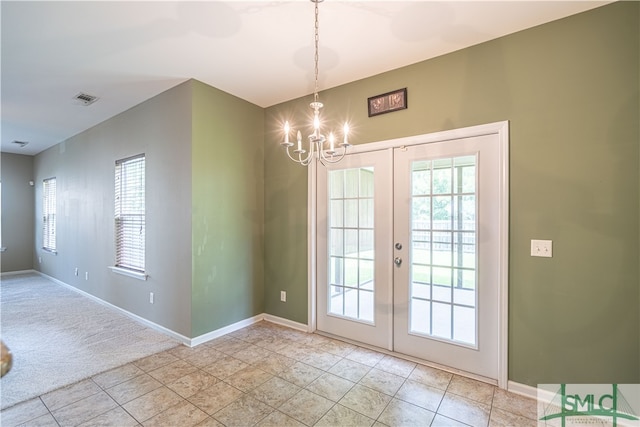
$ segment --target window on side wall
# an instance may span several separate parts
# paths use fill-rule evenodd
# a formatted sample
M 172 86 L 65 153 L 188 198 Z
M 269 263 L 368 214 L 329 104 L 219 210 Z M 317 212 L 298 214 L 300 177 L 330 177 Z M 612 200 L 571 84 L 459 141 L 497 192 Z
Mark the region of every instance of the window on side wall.
M 55 253 L 57 249 L 56 242 L 56 178 L 54 177 L 43 180 L 43 205 L 42 209 L 43 221 L 43 226 L 42 230 L 43 234 L 43 249 L 47 251 Z
M 115 268 L 133 273 L 134 277 L 145 278 L 145 180 L 145 154 L 116 161 L 115 170 L 115 235 L 116 257 Z

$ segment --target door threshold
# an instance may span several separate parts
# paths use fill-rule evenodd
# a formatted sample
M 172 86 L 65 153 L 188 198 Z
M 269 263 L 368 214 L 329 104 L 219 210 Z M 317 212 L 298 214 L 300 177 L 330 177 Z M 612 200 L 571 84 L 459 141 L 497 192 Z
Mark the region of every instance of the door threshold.
M 453 374 L 486 383 L 497 387 L 498 383 L 496 379 L 492 379 L 487 377 L 450 367 L 416 357 L 396 352 L 364 343 L 353 340 L 329 333 L 318 330 L 312 331 L 312 333 L 354 345 L 384 354 L 415 363 L 440 370 Z

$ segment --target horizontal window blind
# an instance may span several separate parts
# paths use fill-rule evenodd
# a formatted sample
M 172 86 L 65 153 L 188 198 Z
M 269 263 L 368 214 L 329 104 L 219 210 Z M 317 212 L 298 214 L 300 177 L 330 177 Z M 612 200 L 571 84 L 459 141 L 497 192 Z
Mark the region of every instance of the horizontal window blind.
M 51 251 L 56 251 L 56 178 L 51 178 L 43 180 L 43 206 L 42 210 L 43 214 L 43 249 Z
M 127 269 L 144 272 L 145 268 L 145 155 L 140 155 L 134 157 L 116 161 L 115 176 L 115 210 L 116 266 Z

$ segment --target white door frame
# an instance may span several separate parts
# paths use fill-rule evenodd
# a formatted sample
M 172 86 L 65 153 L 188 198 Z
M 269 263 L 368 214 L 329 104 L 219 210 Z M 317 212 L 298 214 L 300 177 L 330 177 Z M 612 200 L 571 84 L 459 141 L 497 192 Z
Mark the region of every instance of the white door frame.
M 500 237 L 499 242 L 499 279 L 498 326 L 499 330 L 498 343 L 498 386 L 503 389 L 507 389 L 508 375 L 508 265 L 509 243 L 509 121 L 502 121 L 493 123 L 445 131 L 357 145 L 350 147 L 350 153 L 356 153 L 381 150 L 397 147 L 439 142 L 463 138 L 497 134 L 499 142 L 499 157 L 498 161 L 500 168 L 499 198 L 498 203 Z M 317 231 L 315 225 L 317 221 L 317 162 L 311 162 L 308 168 L 308 318 L 308 332 L 316 332 L 316 289 L 317 258 L 316 247 Z

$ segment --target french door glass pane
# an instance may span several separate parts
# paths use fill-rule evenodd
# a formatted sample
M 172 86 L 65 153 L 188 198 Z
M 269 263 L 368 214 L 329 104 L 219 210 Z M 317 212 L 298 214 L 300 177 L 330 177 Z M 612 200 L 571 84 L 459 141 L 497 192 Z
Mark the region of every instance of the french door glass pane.
M 334 171 L 343 175 L 342 179 L 344 183 L 345 188 L 344 193 L 344 198 L 357 198 L 359 194 L 359 169 L 347 169 L 349 170 L 338 171 Z
M 330 262 L 329 281 L 334 284 L 341 287 L 344 283 L 344 261 L 343 257 L 331 257 Z
M 411 322 L 411 332 L 427 335 L 431 335 L 431 301 L 414 298 L 412 300 L 412 307 L 410 320 Z
M 341 200 L 344 196 L 344 185 L 343 178 L 344 174 L 335 174 L 332 180 L 329 184 L 330 198 L 332 200 Z
M 359 201 L 360 204 L 359 209 L 359 226 L 373 229 L 373 213 L 374 211 L 373 198 L 361 198 Z
M 344 293 L 345 297 L 344 312 L 344 316 L 352 318 L 358 318 L 358 291 L 354 289 L 346 289 Z
M 451 339 L 451 305 L 437 302 L 432 302 L 433 319 L 432 322 L 432 335 L 440 338 Z
M 476 222 L 477 202 L 476 193 L 476 156 L 459 157 L 413 162 L 411 173 L 411 281 L 410 304 L 410 332 L 473 346 L 477 346 L 477 313 L 476 266 L 477 253 Z
M 453 210 L 452 214 L 453 218 L 453 228 L 457 230 L 475 230 L 475 208 L 476 204 L 475 195 L 457 195 L 453 197 Z
M 433 189 L 432 194 L 452 194 L 451 159 L 439 159 L 433 161 L 432 166 L 433 164 L 432 175 L 433 177 L 431 187 Z
M 454 163 L 456 171 L 453 177 L 454 181 L 454 193 L 461 193 L 474 194 L 476 186 L 475 161 L 475 156 L 465 156 L 463 157 L 454 158 Z
M 414 196 L 431 194 L 431 161 L 416 161 L 413 165 L 412 193 Z
M 360 274 L 360 280 L 359 287 L 366 289 L 373 290 L 373 280 L 374 264 L 373 260 L 360 260 L 360 266 L 359 264 Z
M 329 268 L 329 283 L 328 314 L 374 323 L 374 294 L 375 290 L 374 263 L 374 171 L 372 167 L 359 168 L 329 171 L 329 204 L 331 208 L 329 215 L 328 245 L 331 262 Z
M 331 200 L 330 226 L 335 227 L 342 227 L 344 223 L 343 220 L 344 202 L 341 198 L 337 200 Z
M 331 303 L 329 306 L 329 311 L 331 314 L 342 315 L 344 314 L 344 288 L 341 286 L 335 286 L 333 285 L 329 287 L 329 300 Z
M 360 176 L 360 182 L 359 184 L 360 188 L 359 197 L 364 197 L 373 198 L 374 192 L 374 176 L 372 168 L 359 168 Z
M 347 287 L 358 288 L 359 275 L 358 260 L 353 258 L 344 258 L 345 272 L 345 284 Z
M 414 230 L 427 230 L 431 228 L 431 197 L 425 196 L 414 196 L 412 206 L 412 222 Z
M 344 222 L 345 227 L 356 229 L 358 228 L 359 217 L 358 212 L 358 208 L 359 210 L 358 204 L 359 204 L 357 199 L 352 199 L 350 200 L 345 200 L 344 205 L 345 205 Z
M 359 255 L 360 259 L 373 260 L 374 248 L 374 231 L 367 229 L 359 229 L 359 239 L 358 243 L 359 247 Z
M 329 247 L 329 255 L 336 256 L 343 256 L 344 254 L 343 247 L 344 249 L 344 230 L 339 228 L 333 228 L 330 230 L 331 236 L 331 243 Z

